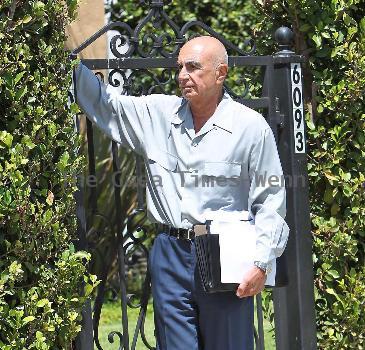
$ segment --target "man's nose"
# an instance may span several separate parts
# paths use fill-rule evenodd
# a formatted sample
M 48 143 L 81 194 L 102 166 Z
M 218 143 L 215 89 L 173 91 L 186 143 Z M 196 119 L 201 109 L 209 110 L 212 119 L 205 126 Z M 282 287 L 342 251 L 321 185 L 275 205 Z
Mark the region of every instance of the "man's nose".
M 184 67 L 180 70 L 178 77 L 180 83 L 184 81 L 189 79 L 189 74 Z

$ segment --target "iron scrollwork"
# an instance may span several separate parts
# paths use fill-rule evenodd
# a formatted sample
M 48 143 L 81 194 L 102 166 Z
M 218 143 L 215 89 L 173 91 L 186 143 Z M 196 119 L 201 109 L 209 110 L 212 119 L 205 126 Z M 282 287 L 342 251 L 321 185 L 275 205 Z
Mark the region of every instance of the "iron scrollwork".
M 152 72 L 147 69 L 140 69 L 129 72 L 119 69 L 114 69 L 109 72 L 108 80 L 109 84 L 115 87 L 121 87 L 122 89 L 121 94 L 126 95 L 131 95 L 136 96 L 147 95 L 155 93 L 161 93 L 166 94 L 171 92 L 177 86 L 177 72 L 174 72 L 170 69 L 164 69 L 159 72 Z

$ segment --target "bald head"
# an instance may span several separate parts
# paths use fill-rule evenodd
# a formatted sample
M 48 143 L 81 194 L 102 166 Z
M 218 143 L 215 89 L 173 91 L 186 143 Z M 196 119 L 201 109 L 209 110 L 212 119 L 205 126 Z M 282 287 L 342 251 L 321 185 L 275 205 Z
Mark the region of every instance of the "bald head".
M 220 41 L 212 37 L 206 36 L 201 36 L 193 39 L 189 41 L 181 48 L 177 62 L 179 67 L 179 73 L 178 80 L 183 96 L 188 99 L 191 103 L 198 103 L 204 105 L 210 101 L 218 101 L 222 95 L 222 89 L 227 73 L 228 67 L 227 60 L 227 53 L 224 47 Z
M 181 49 L 181 51 L 191 50 L 197 53 L 201 54 L 203 53 L 207 60 L 209 60 L 215 67 L 219 64 L 228 64 L 228 57 L 227 52 L 223 44 L 217 39 L 213 37 L 209 36 L 199 36 L 201 37 L 196 37 L 190 40 L 186 43 L 184 45 Z

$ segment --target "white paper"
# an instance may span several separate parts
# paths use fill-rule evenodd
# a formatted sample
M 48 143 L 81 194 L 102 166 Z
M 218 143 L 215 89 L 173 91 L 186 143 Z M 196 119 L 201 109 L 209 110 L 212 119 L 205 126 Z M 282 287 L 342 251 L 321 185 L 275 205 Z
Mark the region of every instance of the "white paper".
M 232 211 L 219 210 L 215 211 L 208 211 L 204 213 L 205 218 L 206 220 L 210 220 L 224 222 L 233 222 L 243 220 L 248 220 L 250 219 L 249 212 L 247 211 Z
M 234 220 L 234 217 L 229 217 L 229 220 L 225 221 L 226 217 L 219 216 L 220 219 L 213 220 L 211 224 L 211 234 L 219 234 L 220 253 L 221 273 L 221 283 L 241 283 L 246 273 L 254 266 L 254 262 L 256 246 L 256 237 L 255 226 L 253 220 L 247 221 Z M 276 264 L 274 260 L 271 264 L 271 270 L 267 277 L 266 285 L 275 286 Z M 242 217 L 240 212 L 239 218 Z

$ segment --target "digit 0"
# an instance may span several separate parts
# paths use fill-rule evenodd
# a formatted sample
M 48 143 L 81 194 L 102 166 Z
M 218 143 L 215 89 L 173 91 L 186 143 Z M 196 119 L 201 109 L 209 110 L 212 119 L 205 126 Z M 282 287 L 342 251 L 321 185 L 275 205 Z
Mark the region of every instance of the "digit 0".
M 302 94 L 300 88 L 297 86 L 296 86 L 293 91 L 293 100 L 295 107 L 297 107 L 301 106 L 302 98 Z

